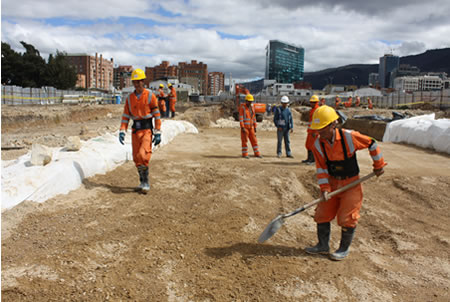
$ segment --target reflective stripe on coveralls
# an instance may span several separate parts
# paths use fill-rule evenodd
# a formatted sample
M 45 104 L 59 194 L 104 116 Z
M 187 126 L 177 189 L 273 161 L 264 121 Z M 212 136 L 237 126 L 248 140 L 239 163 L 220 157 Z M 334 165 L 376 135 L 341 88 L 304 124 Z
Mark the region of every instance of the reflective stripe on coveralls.
M 256 120 L 256 116 L 253 104 L 250 105 L 250 108 L 243 104 L 239 107 L 239 118 L 241 130 L 241 138 L 242 152 L 242 156 L 248 156 L 247 140 L 249 139 L 252 145 L 255 156 L 259 156 L 260 154 L 256 136 L 255 131 L 257 125 Z
M 146 88 L 138 98 L 134 92 L 127 98 L 124 107 L 120 130 L 125 131 L 128 129 L 129 120 L 137 121 L 147 119 L 154 118 L 154 127 L 157 131 L 161 129 L 160 113 L 158 107 L 158 103 L 155 95 Z M 152 149 L 152 129 L 143 129 L 138 131 L 133 131 L 132 136 L 133 159 L 137 167 L 143 165 L 147 167 L 151 157 Z
M 315 131 L 311 129 L 310 128 L 312 122 L 312 118 L 314 113 L 316 109 L 320 107 L 318 103 L 316 102 L 314 107 L 312 108 L 311 109 L 309 115 L 309 119 L 307 131 L 307 138 L 305 144 L 305 148 L 309 151 L 311 151 L 314 143 L 314 141 L 317 136 L 316 131 Z
M 161 112 L 161 113 L 166 111 L 165 98 L 165 94 L 163 88 L 159 88 L 158 91 L 159 92 L 158 97 L 158 103 L 159 109 Z
M 175 88 L 172 85 L 170 88 L 169 96 L 169 102 L 170 110 L 171 112 L 175 112 L 175 104 L 177 101 L 177 96 Z M 166 109 L 169 110 L 169 108 Z
M 363 198 L 361 185 L 358 185 L 336 196 L 325 202 L 319 203 L 316 209 L 314 220 L 318 223 L 322 223 L 329 222 L 337 216 L 338 225 L 345 227 L 355 227 L 360 216 L 359 214 Z M 322 152 L 321 143 L 325 147 L 325 151 L 329 159 L 333 161 L 340 161 L 344 159 L 344 156 L 341 142 L 342 138 L 336 128 L 335 130 L 334 140 L 331 145 L 327 140 L 316 139 L 313 149 L 313 152 L 316 159 L 317 177 L 321 191 L 332 192 L 358 179 L 359 175 L 354 176 L 346 179 L 337 179 L 329 174 L 324 153 Z M 347 130 L 343 129 L 348 157 L 352 157 L 357 150 L 368 148 L 370 154 L 373 160 L 373 169 L 380 169 L 386 165 L 375 140 L 356 131 Z

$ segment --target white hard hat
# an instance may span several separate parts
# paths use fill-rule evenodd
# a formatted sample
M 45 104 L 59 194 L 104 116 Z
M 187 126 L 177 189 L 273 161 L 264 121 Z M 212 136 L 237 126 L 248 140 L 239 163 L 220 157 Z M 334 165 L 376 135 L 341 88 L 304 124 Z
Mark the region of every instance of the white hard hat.
M 287 96 L 283 96 L 281 99 L 281 103 L 289 103 L 289 98 Z

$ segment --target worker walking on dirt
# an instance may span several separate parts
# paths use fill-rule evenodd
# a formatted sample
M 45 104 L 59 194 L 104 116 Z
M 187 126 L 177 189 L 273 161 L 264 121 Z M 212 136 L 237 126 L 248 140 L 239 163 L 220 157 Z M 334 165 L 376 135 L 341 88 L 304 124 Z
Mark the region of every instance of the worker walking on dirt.
M 316 137 L 316 133 L 310 128 L 312 120 L 313 115 L 317 108 L 319 108 L 319 99 L 317 95 L 313 95 L 309 100 L 311 109 L 309 113 L 309 118 L 307 132 L 307 138 L 305 143 L 305 147 L 307 150 L 307 159 L 303 160 L 302 163 L 307 164 L 309 165 L 314 163 L 314 158 L 313 154 L 312 149 L 313 144 Z
M 352 107 L 352 100 L 353 102 L 351 95 L 344 104 L 346 108 L 348 108 Z
M 337 95 L 335 98 L 335 109 L 338 110 L 340 108 L 341 100 L 339 96 Z
M 317 224 L 318 245 L 311 247 L 306 247 L 305 252 L 312 254 L 329 254 L 330 223 L 337 215 L 337 224 L 342 227 L 340 246 L 334 253 L 330 254 L 330 258 L 334 260 L 343 260 L 349 253 L 349 248 L 353 239 L 356 226 L 358 221 L 363 198 L 361 183 L 335 196 L 328 200 L 328 193 L 359 179 L 359 169 L 356 157 L 356 151 L 368 148 L 373 164 L 373 170 L 377 177 L 384 173 L 383 168 L 386 164 L 375 140 L 356 131 L 341 129 L 336 129 L 339 117 L 335 110 L 328 106 L 322 106 L 314 113 L 311 128 L 317 131 L 319 136 L 314 142 L 313 151 L 316 160 L 317 176 L 323 201 L 318 204 L 316 209 L 314 219 Z
M 257 125 L 256 120 L 256 114 L 255 109 L 253 104 L 254 98 L 252 94 L 247 94 L 245 98 L 246 102 L 240 105 L 239 110 L 239 118 L 241 133 L 242 153 L 242 157 L 249 159 L 248 152 L 247 140 L 249 139 L 251 143 L 255 156 L 255 157 L 262 158 L 259 149 L 256 136 L 256 129 Z
M 137 190 L 141 190 L 143 193 L 147 193 L 150 188 L 148 177 L 148 167 L 152 152 L 152 135 L 155 146 L 161 143 L 161 126 L 160 113 L 158 107 L 157 97 L 150 91 L 144 88 L 145 72 L 141 69 L 137 69 L 132 72 L 131 80 L 136 90 L 128 96 L 125 102 L 121 123 L 119 135 L 120 144 L 124 144 L 125 137 L 128 126 L 129 120 L 133 119 L 132 132 L 132 148 L 133 158 L 139 174 L 140 184 Z
M 367 99 L 368 104 L 368 108 L 371 109 L 373 109 L 373 104 L 371 99 L 370 98 L 369 96 Z
M 290 147 L 290 142 L 289 133 L 293 133 L 293 124 L 292 113 L 288 107 L 289 103 L 289 99 L 286 95 L 281 98 L 281 106 L 278 106 L 275 111 L 274 118 L 274 123 L 277 128 L 277 157 L 281 159 L 282 151 L 282 141 L 284 137 L 286 155 L 290 158 L 293 158 Z
M 359 107 L 361 103 L 360 98 L 359 96 L 356 96 L 355 105 L 355 107 Z
M 175 88 L 171 83 L 168 84 L 169 92 L 168 97 L 169 101 L 169 105 L 167 108 L 167 116 L 169 116 L 169 108 L 170 110 L 171 116 L 169 117 L 174 118 L 175 116 L 175 105 L 177 101 L 177 96 Z
M 166 106 L 165 104 L 166 100 L 166 96 L 164 92 L 164 85 L 162 84 L 159 85 L 158 94 L 158 105 L 160 112 L 161 116 L 164 117 L 166 116 Z

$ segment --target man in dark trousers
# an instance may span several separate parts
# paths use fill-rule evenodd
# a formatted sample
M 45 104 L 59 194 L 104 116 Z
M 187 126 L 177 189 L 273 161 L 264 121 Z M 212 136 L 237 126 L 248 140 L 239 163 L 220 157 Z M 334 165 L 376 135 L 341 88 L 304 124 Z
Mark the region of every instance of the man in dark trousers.
M 292 153 L 290 147 L 290 141 L 289 134 L 293 132 L 293 124 L 292 113 L 288 107 L 289 103 L 289 99 L 286 95 L 281 98 L 281 106 L 277 107 L 275 111 L 274 118 L 274 123 L 277 128 L 277 157 L 281 159 L 282 151 L 282 142 L 284 137 L 286 156 L 293 159 Z

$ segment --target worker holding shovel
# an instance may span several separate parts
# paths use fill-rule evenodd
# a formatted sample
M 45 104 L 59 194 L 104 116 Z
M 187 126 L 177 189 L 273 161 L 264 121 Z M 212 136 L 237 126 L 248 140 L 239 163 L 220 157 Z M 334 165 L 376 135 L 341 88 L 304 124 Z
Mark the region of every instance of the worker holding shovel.
M 375 175 L 380 177 L 384 172 L 383 168 L 386 164 L 375 140 L 356 131 L 341 129 L 336 129 L 339 116 L 333 108 L 325 105 L 318 108 L 314 113 L 310 129 L 316 130 L 319 136 L 314 143 L 312 149 L 315 158 L 318 183 L 320 187 L 322 201 L 316 207 L 314 219 L 317 225 L 318 244 L 312 247 L 306 247 L 305 252 L 312 254 L 329 254 L 330 222 L 337 216 L 337 224 L 342 227 L 340 247 L 333 253 L 329 257 L 334 260 L 342 260 L 349 254 L 349 250 L 360 215 L 363 197 L 361 183 L 329 199 L 327 194 L 359 179 L 359 169 L 356 157 L 356 151 L 367 148 L 373 161 L 373 170 Z

